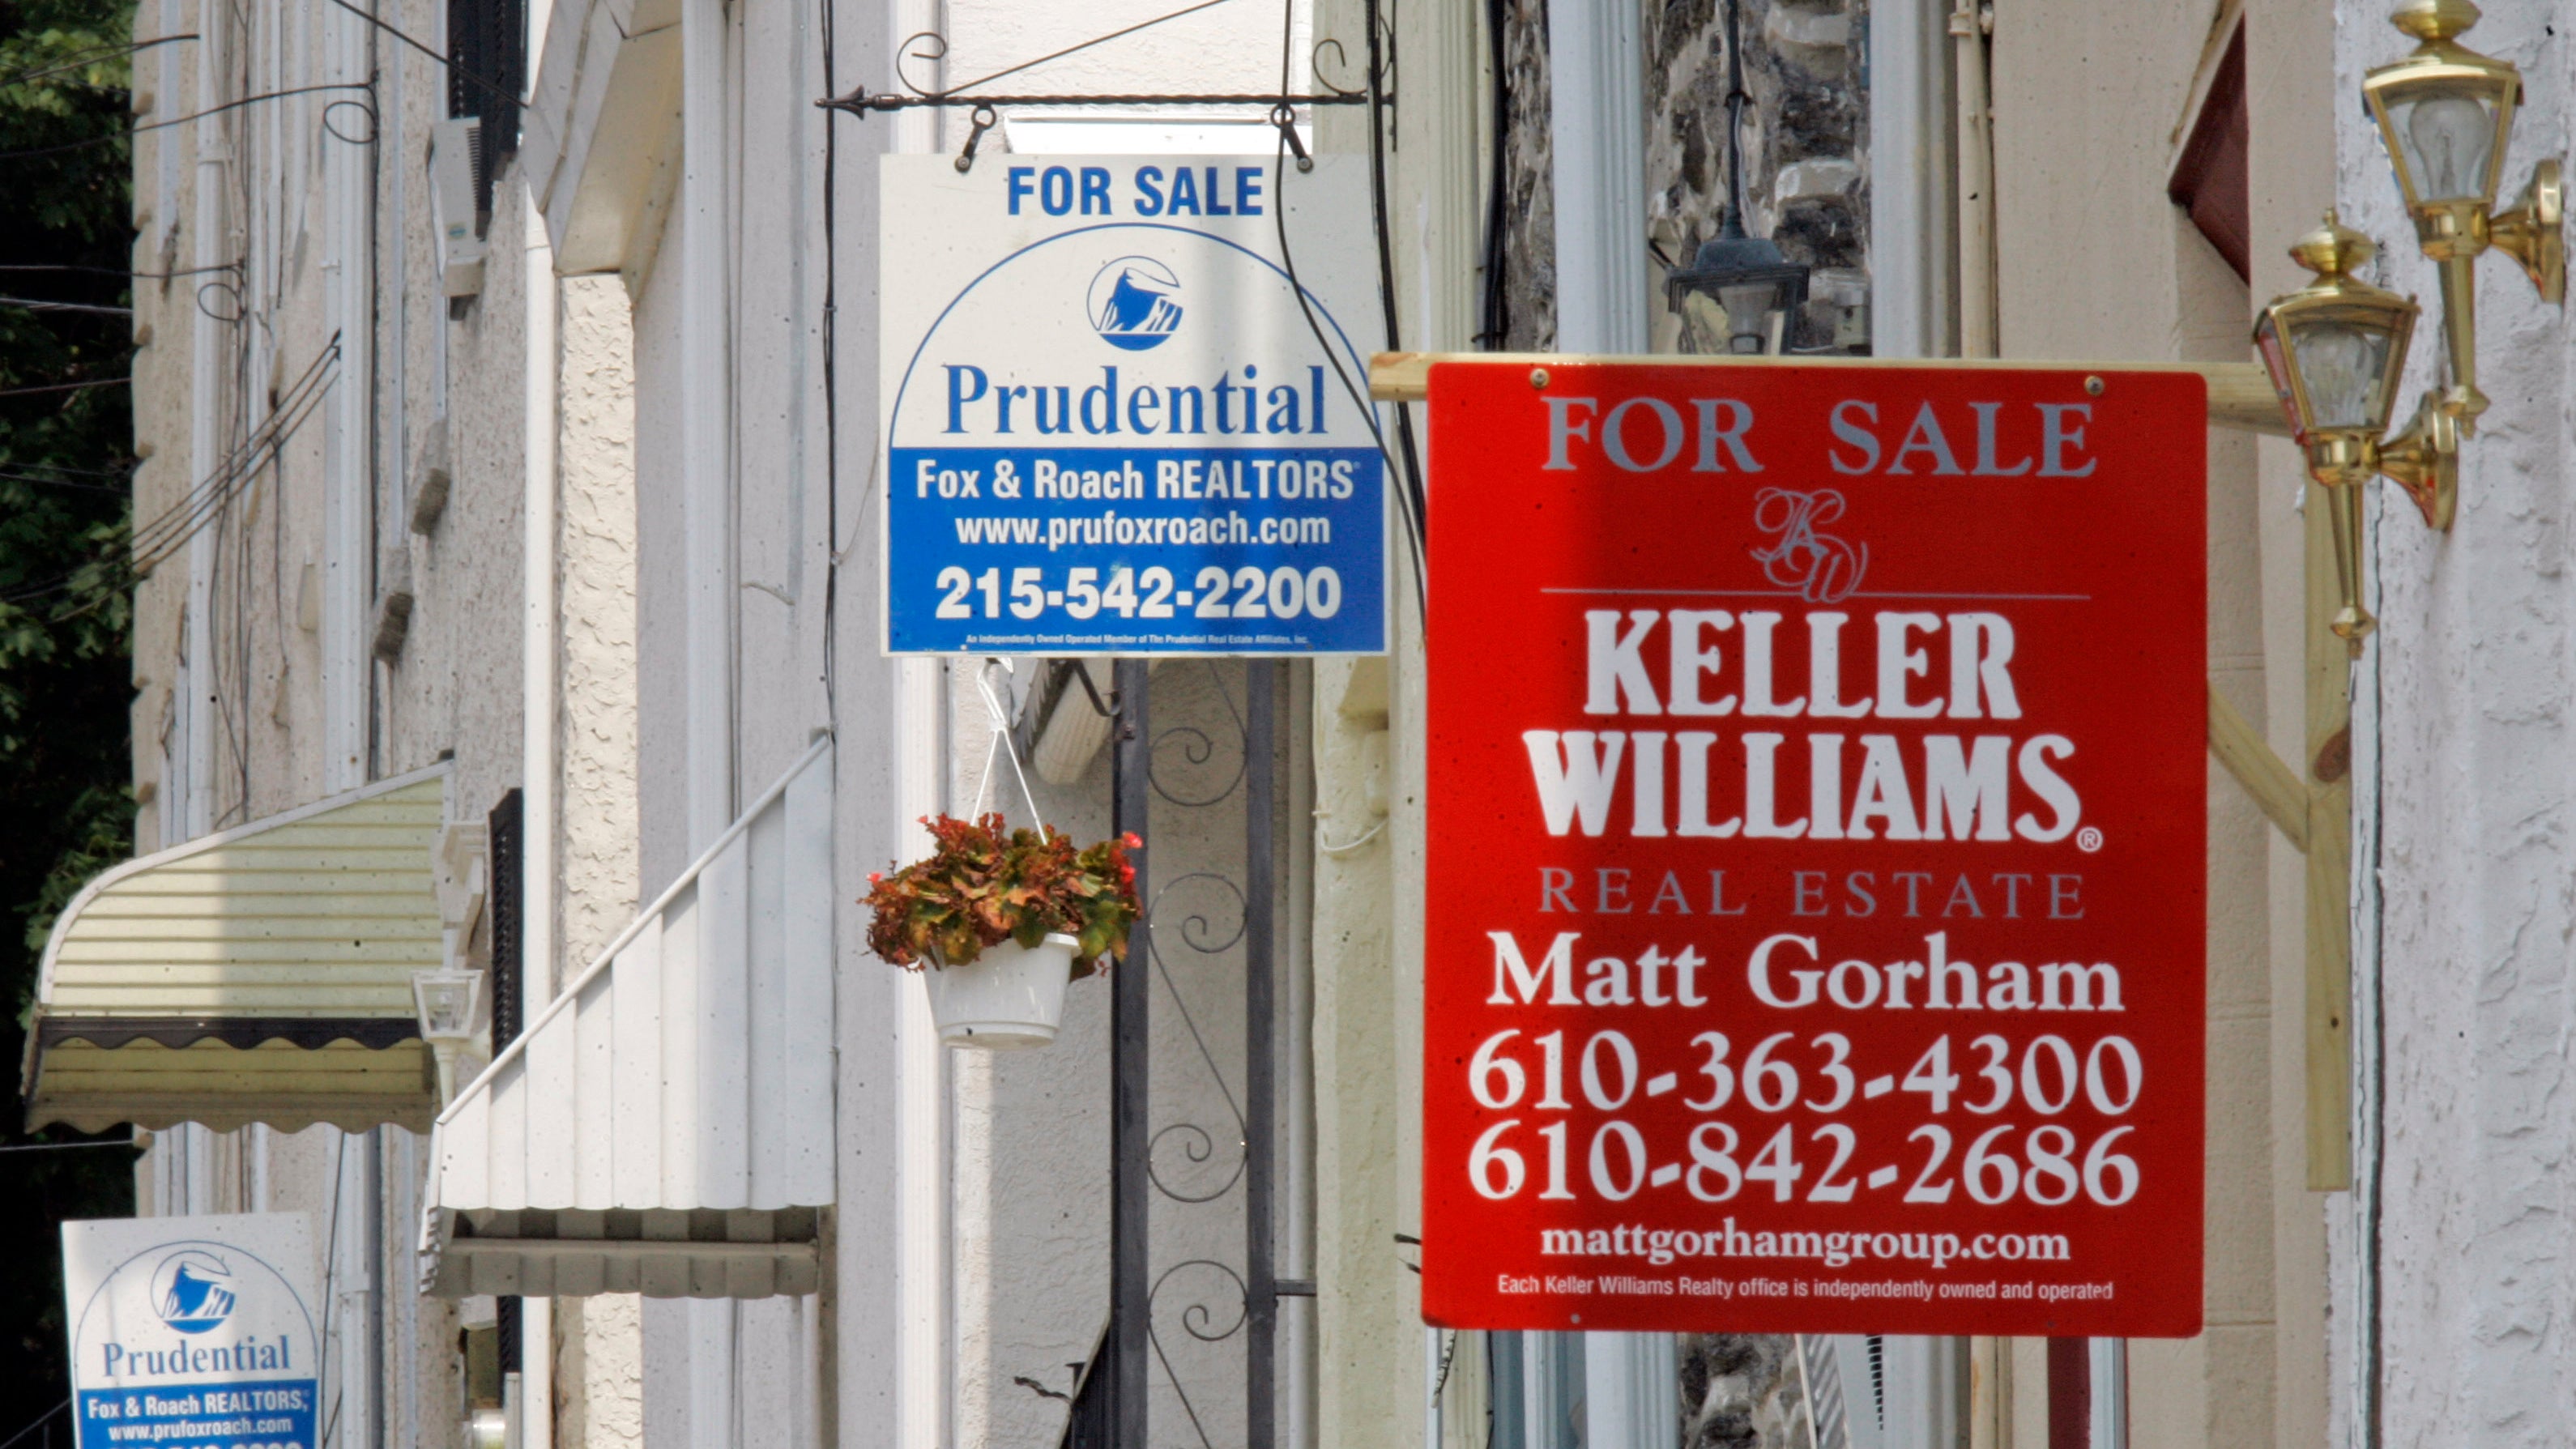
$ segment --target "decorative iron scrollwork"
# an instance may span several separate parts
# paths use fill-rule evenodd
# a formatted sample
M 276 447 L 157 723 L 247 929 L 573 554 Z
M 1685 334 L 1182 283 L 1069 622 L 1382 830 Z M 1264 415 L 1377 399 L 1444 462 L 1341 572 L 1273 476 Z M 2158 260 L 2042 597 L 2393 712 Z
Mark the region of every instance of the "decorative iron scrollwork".
M 1223 1284 L 1210 1284 L 1211 1291 L 1194 1295 L 1180 1314 L 1181 1327 L 1200 1343 L 1220 1343 L 1240 1333 L 1250 1318 L 1250 1293 L 1242 1277 L 1228 1266 L 1215 1260 L 1201 1258 L 1180 1261 L 1158 1276 L 1148 1296 L 1149 1334 L 1155 1356 L 1190 1422 L 1201 1449 L 1215 1449 L 1197 1408 L 1171 1361 L 1151 1312 L 1169 1280 L 1189 1270 L 1200 1270 L 1222 1276 Z M 1233 1320 L 1220 1331 L 1209 1331 L 1222 1302 L 1210 1299 L 1228 1285 L 1231 1289 Z
M 1233 765 L 1231 773 L 1209 793 L 1190 793 L 1187 778 L 1167 783 L 1167 772 L 1179 774 L 1179 767 L 1167 767 L 1166 758 L 1176 754 L 1183 766 L 1192 771 L 1203 770 L 1219 757 L 1221 745 L 1204 730 L 1192 725 L 1175 726 L 1157 733 L 1152 750 L 1150 776 L 1155 793 L 1170 803 L 1187 808 L 1211 807 L 1230 797 L 1243 782 L 1247 756 L 1244 747 L 1244 719 L 1214 662 L 1205 662 L 1203 666 L 1217 695 L 1222 699 L 1235 731 L 1232 744 Z
M 906 62 L 918 60 L 933 66 L 946 58 L 950 44 L 938 31 L 924 30 L 907 37 L 898 48 L 894 66 L 897 79 L 912 95 L 926 100 L 935 98 L 942 93 L 936 88 L 916 82 L 906 70 Z
M 1200 1204 L 1220 1199 L 1240 1181 L 1250 1155 L 1244 1151 L 1245 1120 L 1241 1105 L 1219 1065 L 1195 1016 L 1163 957 L 1162 944 L 1167 935 L 1176 936 L 1188 950 L 1202 956 L 1215 956 L 1242 943 L 1246 924 L 1243 887 L 1213 871 L 1198 871 L 1176 878 L 1155 892 L 1149 909 L 1159 929 L 1166 926 L 1165 898 L 1185 888 L 1214 888 L 1235 913 L 1231 929 L 1213 923 L 1205 908 L 1180 918 L 1178 930 L 1158 929 L 1151 936 L 1152 962 L 1170 1003 L 1178 1012 L 1196 1050 L 1199 1061 L 1233 1117 L 1236 1128 L 1231 1139 L 1236 1161 L 1224 1181 L 1211 1186 L 1166 1179 L 1161 1150 L 1167 1137 L 1180 1134 L 1180 1155 L 1191 1165 L 1205 1164 L 1217 1156 L 1218 1137 L 1199 1124 L 1179 1121 L 1155 1132 L 1148 1153 L 1148 1171 L 1157 1190 L 1177 1202 Z

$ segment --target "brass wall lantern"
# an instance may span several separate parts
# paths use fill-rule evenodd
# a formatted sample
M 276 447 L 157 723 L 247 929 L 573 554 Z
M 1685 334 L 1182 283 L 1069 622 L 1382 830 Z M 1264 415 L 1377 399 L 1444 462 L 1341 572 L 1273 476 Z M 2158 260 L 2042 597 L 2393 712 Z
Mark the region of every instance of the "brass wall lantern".
M 2384 438 L 2419 308 L 2414 301 L 2350 275 L 2376 253 L 2369 239 L 2341 225 L 2331 210 L 2320 229 L 2302 237 L 2289 251 L 2293 259 L 2316 274 L 2309 286 L 2275 299 L 2261 312 L 2254 338 L 2333 523 L 2341 606 L 2330 625 L 2356 658 L 2376 622 L 2362 604 L 2362 483 L 2384 474 L 2404 488 L 2431 527 L 2448 531 L 2456 505 L 2459 420 L 2439 394 L 2429 392 L 2405 431 Z
M 2545 301 L 2559 304 L 2564 296 L 2563 201 L 2559 161 L 2541 160 L 2517 205 L 2499 215 L 2493 212 L 2522 83 L 2518 68 L 2454 43 L 2481 18 L 2471 0 L 2406 0 L 2390 15 L 2392 25 L 2421 42 L 2406 58 L 2368 72 L 2362 85 L 2426 256 L 2439 265 L 2452 384 L 2442 401 L 2468 432 L 2489 403 L 2476 384 L 2473 268 L 2479 255 L 2492 247 L 2517 258 Z

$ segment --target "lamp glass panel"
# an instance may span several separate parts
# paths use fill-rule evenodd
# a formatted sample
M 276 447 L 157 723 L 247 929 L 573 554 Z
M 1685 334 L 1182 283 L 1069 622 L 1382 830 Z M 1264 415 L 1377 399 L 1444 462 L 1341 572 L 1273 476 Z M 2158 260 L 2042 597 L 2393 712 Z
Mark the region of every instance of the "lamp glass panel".
M 1771 329 L 1770 314 L 1781 310 L 1781 284 L 1766 280 L 1718 288 L 1718 298 L 1727 322 L 1726 351 L 1739 355 L 1758 355 L 1765 351 Z
M 423 1037 L 432 1040 L 465 1038 L 471 1035 L 475 984 L 470 976 L 442 977 L 429 976 L 418 979 L 416 985 Z
M 2496 137 L 2495 97 L 2479 93 L 2475 85 L 2454 83 L 2413 90 L 2390 98 L 2390 118 L 2419 204 L 2492 200 Z
M 1716 300 L 1700 290 L 1692 289 L 1680 292 L 1678 307 L 1690 345 L 1689 350 L 1693 355 L 1718 355 L 1728 351 L 1729 330 L 1726 315 Z
M 2388 327 L 2346 315 L 2290 320 L 2288 348 L 2312 410 L 2308 425 L 2311 430 L 2362 430 L 2375 434 L 2385 427 L 2389 393 L 2387 375 L 2392 353 L 2393 335 Z
M 2273 386 L 2295 435 L 2304 438 L 2308 430 L 2307 424 L 2299 417 L 2291 367 L 2283 351 L 2281 340 L 2272 315 L 2267 310 L 2257 323 L 2256 342 Z

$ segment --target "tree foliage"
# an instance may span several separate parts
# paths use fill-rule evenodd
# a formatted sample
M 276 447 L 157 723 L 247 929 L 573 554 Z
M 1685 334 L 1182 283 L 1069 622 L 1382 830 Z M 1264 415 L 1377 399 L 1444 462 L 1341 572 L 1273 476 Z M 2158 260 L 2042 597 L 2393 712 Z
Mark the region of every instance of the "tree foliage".
M 18 912 L 18 926 L 0 931 L 0 988 L 12 1009 L 0 1016 L 0 1058 L 10 1080 L 0 1130 L 22 1126 L 17 1073 L 41 945 L 54 915 L 88 875 L 131 852 L 133 810 L 128 739 L 130 599 L 125 557 L 131 478 L 131 320 L 114 312 L 50 310 L 26 304 L 51 301 L 107 308 L 128 306 L 131 240 L 127 26 L 131 7 L 117 0 L 0 0 L 0 544 L 0 822 L 0 903 Z M 0 1440 L 54 1407 L 67 1392 L 57 1224 L 66 1217 L 117 1216 L 132 1211 L 131 1151 L 102 1149 L 0 1153 L 0 1344 L 14 1367 L 0 1378 Z M 0 1131 L 0 1146 L 82 1140 L 57 1128 L 40 1134 Z

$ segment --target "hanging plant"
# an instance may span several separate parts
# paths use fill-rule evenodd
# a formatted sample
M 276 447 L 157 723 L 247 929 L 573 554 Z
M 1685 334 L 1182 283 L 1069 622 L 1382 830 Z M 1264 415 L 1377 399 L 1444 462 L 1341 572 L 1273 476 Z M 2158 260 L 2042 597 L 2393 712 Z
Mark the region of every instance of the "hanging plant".
M 1142 914 L 1126 852 L 1142 843 L 1132 832 L 1077 851 L 1071 839 L 1051 826 L 1007 830 L 1000 814 L 986 814 L 971 820 L 942 816 L 923 818 L 936 843 L 932 855 L 888 873 L 872 873 L 865 903 L 875 914 L 867 936 L 872 950 L 889 963 L 908 969 L 964 967 L 1006 941 L 1032 951 L 1052 935 L 1073 938 L 1070 980 L 1105 970 L 1107 960 L 1123 960 L 1131 925 Z

